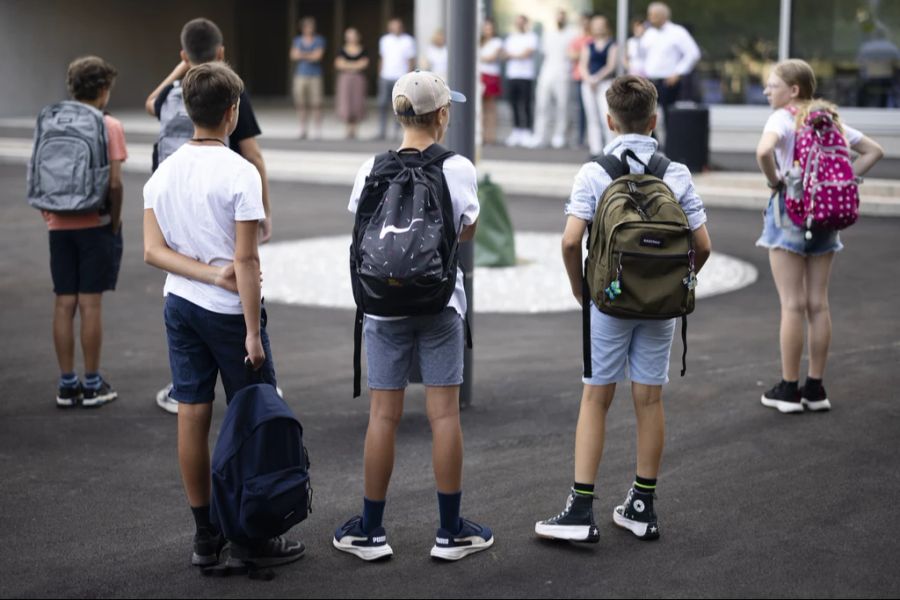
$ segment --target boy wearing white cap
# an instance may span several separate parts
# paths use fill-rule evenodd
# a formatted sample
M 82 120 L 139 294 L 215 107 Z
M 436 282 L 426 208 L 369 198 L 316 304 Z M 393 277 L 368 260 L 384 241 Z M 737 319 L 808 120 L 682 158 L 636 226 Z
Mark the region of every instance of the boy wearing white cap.
M 362 325 L 365 336 L 368 387 L 370 391 L 370 416 L 365 443 L 363 512 L 336 529 L 333 546 L 367 561 L 389 558 L 393 553 L 382 524 L 386 495 L 394 463 L 395 436 L 403 408 L 404 395 L 414 358 L 418 358 L 426 394 L 426 408 L 433 435 L 432 459 L 437 489 L 440 523 L 431 557 L 454 561 L 493 545 L 492 530 L 460 517 L 463 443 L 459 414 L 459 387 L 463 380 L 466 298 L 455 254 L 456 242 L 473 239 L 479 210 L 475 167 L 467 158 L 448 152 L 438 144 L 449 126 L 451 101 L 465 102 L 465 97 L 450 90 L 441 78 L 431 72 L 415 71 L 400 78 L 392 89 L 393 110 L 404 132 L 400 150 L 377 155 L 364 163 L 357 174 L 348 207 L 357 217 L 351 261 L 358 244 L 371 240 L 373 253 L 393 244 L 426 248 L 436 236 L 450 236 L 452 249 L 447 268 L 446 296 L 438 296 L 437 311 L 408 312 L 386 305 L 377 310 L 357 297 L 357 302 L 366 313 Z M 398 165 L 436 183 L 428 189 L 431 196 L 423 209 L 398 206 L 397 213 L 413 211 L 407 217 L 392 214 L 384 205 L 388 202 L 416 203 L 413 193 L 392 196 L 384 190 L 397 179 Z M 369 236 L 356 237 L 365 218 L 379 211 L 386 221 L 368 220 L 379 230 Z M 427 211 L 432 198 L 446 219 L 432 218 Z M 401 286 L 401 282 L 391 279 L 392 285 Z

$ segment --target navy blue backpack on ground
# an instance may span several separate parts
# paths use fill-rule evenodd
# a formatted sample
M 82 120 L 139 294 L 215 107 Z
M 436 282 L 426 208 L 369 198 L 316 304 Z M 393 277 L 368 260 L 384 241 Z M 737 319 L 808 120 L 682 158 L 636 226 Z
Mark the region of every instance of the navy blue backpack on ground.
M 289 407 L 278 395 L 274 386 L 267 384 L 255 384 L 247 387 L 236 393 L 229 404 L 212 457 L 212 492 L 210 512 L 212 521 L 229 540 L 245 544 L 251 541 L 271 538 L 282 534 L 306 518 L 311 508 L 312 493 L 308 474 L 309 462 L 302 436 L 302 426 Z

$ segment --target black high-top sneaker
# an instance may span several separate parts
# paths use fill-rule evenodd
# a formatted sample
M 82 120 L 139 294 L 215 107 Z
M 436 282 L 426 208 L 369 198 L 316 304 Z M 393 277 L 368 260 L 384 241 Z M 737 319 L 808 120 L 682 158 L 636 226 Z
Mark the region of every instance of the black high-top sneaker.
M 631 531 L 634 535 L 643 540 L 653 540 L 659 537 L 659 528 L 656 514 L 653 505 L 654 495 L 635 491 L 633 487 L 629 491 L 623 504 L 616 507 L 613 514 L 615 524 Z
M 824 387 L 821 383 L 814 384 L 807 380 L 804 385 L 801 391 L 801 400 L 802 404 L 807 410 L 814 411 L 825 411 L 830 410 L 831 405 Z
M 803 412 L 803 405 L 797 383 L 789 383 L 783 380 L 761 396 L 761 401 L 764 406 L 776 408 L 783 413 L 796 413 Z
M 580 542 L 599 543 L 599 530 L 595 523 L 592 506 L 594 495 L 578 494 L 573 488 L 568 497 L 564 510 L 556 516 L 535 524 L 535 533 L 541 537 Z

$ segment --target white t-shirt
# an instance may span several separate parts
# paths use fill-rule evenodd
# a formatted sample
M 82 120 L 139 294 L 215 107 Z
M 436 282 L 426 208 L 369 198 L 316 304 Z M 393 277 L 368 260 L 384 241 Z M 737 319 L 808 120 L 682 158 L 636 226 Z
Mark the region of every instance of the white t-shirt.
M 660 28 L 648 27 L 640 39 L 640 47 L 644 54 L 644 68 L 647 78 L 654 79 L 663 79 L 676 75 L 683 76 L 691 72 L 701 56 L 700 50 L 690 33 L 683 27 L 671 22 L 667 22 Z
M 410 60 L 416 59 L 416 44 L 414 38 L 408 34 L 395 35 L 390 33 L 382 36 L 379 42 L 379 51 L 382 62 L 380 73 L 381 78 L 393 81 L 397 80 L 410 71 Z
M 144 208 L 153 210 L 161 231 L 169 248 L 178 253 L 212 266 L 224 266 L 234 260 L 236 229 L 235 221 L 254 221 L 264 219 L 261 178 L 256 168 L 249 162 L 228 148 L 217 146 L 202 146 L 186 143 L 163 162 L 143 187 Z M 224 314 L 242 314 L 239 294 L 211 284 L 168 273 L 163 295 L 172 293 L 209 311 Z
M 517 55 L 528 50 L 536 51 L 538 47 L 538 36 L 533 32 L 529 31 L 524 33 L 516 32 L 509 34 L 504 43 L 504 48 L 507 54 L 512 55 Z M 509 79 L 535 79 L 535 57 L 533 54 L 525 58 L 508 58 L 506 65 L 506 77 Z
M 486 42 L 479 50 L 479 64 L 481 73 L 496 76 L 501 76 L 501 67 L 499 57 L 496 53 L 503 48 L 503 40 L 498 37 L 494 37 Z M 494 60 L 486 61 L 485 59 L 494 56 Z
M 426 50 L 426 59 L 429 66 L 428 70 L 438 75 L 446 81 L 448 74 L 448 53 L 447 46 L 438 47 L 433 45 L 429 45 Z
M 769 132 L 776 133 L 778 140 L 775 149 L 775 155 L 779 172 L 785 174 L 789 171 L 793 163 L 794 155 L 794 144 L 796 128 L 796 117 L 785 108 L 781 108 L 772 113 L 765 124 L 764 133 Z M 860 131 L 842 123 L 845 136 L 850 147 L 854 146 L 862 139 L 863 135 Z
M 578 34 L 578 30 L 569 26 L 561 30 L 557 29 L 555 24 L 544 29 L 542 37 L 542 58 L 541 75 L 547 77 L 562 77 L 569 78 L 571 69 L 571 61 L 568 55 L 569 47 Z
M 454 155 L 443 162 L 443 172 L 450 194 L 453 210 L 455 226 L 462 221 L 463 226 L 472 225 L 477 220 L 480 210 L 480 206 L 477 195 L 477 177 L 475 168 L 471 161 L 461 155 Z M 366 179 L 371 172 L 375 158 L 366 161 L 358 171 L 351 194 L 348 209 L 355 214 Z M 458 269 L 455 289 L 448 305 L 456 310 L 461 316 L 465 317 L 467 306 L 462 268 Z M 371 319 L 390 320 L 397 318 L 368 315 Z

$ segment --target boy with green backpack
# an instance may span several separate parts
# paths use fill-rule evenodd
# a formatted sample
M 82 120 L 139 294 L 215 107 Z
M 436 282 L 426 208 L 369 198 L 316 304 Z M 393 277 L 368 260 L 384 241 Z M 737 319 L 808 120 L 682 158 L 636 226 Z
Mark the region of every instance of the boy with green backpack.
M 630 377 L 637 423 L 637 461 L 635 481 L 623 504 L 614 508 L 613 521 L 642 539 L 658 539 L 659 528 L 653 503 L 664 440 L 664 414 L 661 401 L 663 384 L 668 382 L 669 358 L 677 316 L 683 317 L 693 310 L 696 275 L 712 252 L 703 205 L 694 188 L 688 168 L 657 153 L 657 142 L 650 135 L 656 125 L 657 93 L 651 82 L 636 76 L 617 77 L 607 93 L 609 127 L 618 134 L 599 157 L 580 168 L 566 209 L 567 221 L 562 243 L 563 257 L 573 294 L 584 309 L 584 386 L 576 432 L 574 483 L 562 513 L 535 524 L 535 533 L 541 537 L 597 543 L 600 535 L 593 516 L 594 482 L 603 451 L 606 416 L 618 382 Z M 583 264 L 581 245 L 586 228 L 589 232 L 588 259 Z

